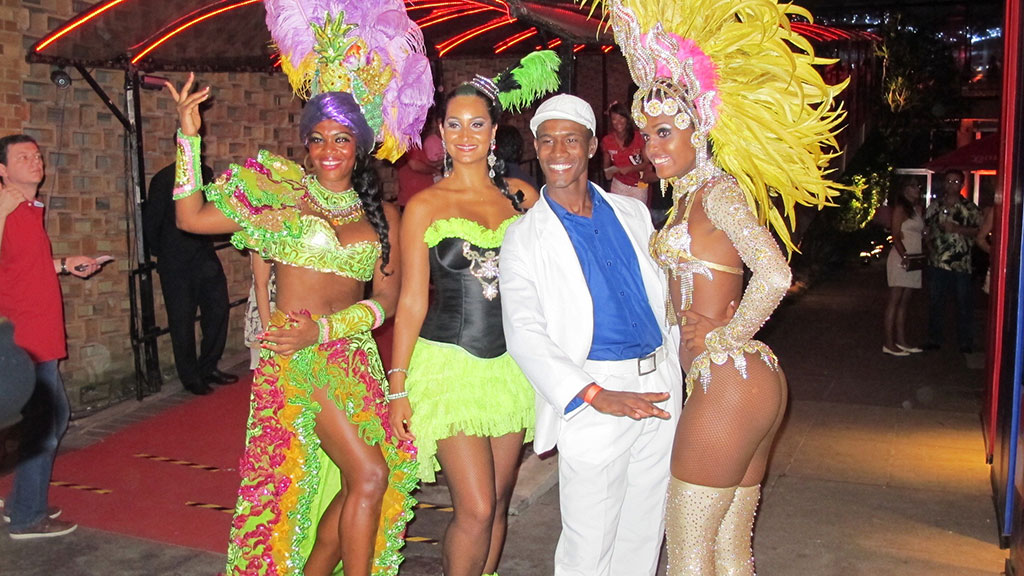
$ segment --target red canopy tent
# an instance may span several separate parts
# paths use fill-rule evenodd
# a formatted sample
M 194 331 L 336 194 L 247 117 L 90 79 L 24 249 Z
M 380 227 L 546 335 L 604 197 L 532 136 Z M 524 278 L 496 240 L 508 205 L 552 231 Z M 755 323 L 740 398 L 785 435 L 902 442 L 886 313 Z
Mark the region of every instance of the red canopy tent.
M 998 167 L 1000 146 L 1000 140 L 999 133 L 993 133 L 985 136 L 935 159 L 926 164 L 925 168 L 936 172 L 940 172 L 947 169 L 959 169 L 968 172 L 987 170 L 995 171 Z

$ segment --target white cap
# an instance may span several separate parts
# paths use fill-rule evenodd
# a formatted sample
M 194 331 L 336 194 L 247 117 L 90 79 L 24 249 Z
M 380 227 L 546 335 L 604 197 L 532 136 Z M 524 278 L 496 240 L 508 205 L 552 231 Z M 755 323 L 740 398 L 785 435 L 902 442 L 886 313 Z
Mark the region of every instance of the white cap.
M 539 125 L 548 120 L 557 119 L 573 121 L 589 129 L 593 135 L 596 135 L 596 119 L 591 105 L 579 97 L 567 94 L 558 94 L 546 100 L 539 106 L 530 122 L 530 128 L 536 138 Z

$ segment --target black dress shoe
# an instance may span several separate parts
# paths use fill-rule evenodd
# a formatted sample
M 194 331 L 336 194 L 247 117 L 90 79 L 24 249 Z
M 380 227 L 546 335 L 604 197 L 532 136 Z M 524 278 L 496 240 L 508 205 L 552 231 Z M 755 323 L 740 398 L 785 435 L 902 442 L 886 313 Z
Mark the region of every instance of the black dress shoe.
M 210 394 L 213 390 L 208 384 L 204 383 L 197 383 L 199 384 L 185 385 L 185 389 L 191 393 L 199 396 L 206 395 Z
M 223 385 L 234 383 L 238 381 L 238 376 L 215 369 L 204 378 L 204 383 L 208 384 Z

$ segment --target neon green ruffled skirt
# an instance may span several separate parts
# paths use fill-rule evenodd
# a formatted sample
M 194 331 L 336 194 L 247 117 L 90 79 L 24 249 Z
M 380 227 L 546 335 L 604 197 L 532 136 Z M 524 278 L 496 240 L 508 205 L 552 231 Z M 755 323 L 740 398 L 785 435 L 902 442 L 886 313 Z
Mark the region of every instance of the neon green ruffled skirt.
M 336 406 L 344 411 L 367 445 L 379 446 L 390 471 L 379 522 L 372 569 L 373 576 L 395 576 L 403 559 L 401 553 L 406 523 L 411 519 L 414 500 L 409 494 L 417 486 L 415 448 L 406 442 L 397 446 L 389 425 L 389 416 L 381 384 L 383 372 L 375 343 L 368 332 L 301 350 L 288 357 L 264 350 L 253 381 L 247 439 L 239 470 L 242 480 L 229 542 L 227 575 L 300 575 L 314 543 L 319 519 L 340 489 L 343 479 L 337 466 L 323 451 L 314 429 L 316 415 L 322 408 L 312 397 L 313 390 L 327 387 Z M 281 325 L 285 316 L 277 310 L 271 325 Z
M 441 469 L 436 457 L 437 441 L 462 433 L 472 436 L 495 437 L 526 430 L 525 442 L 533 439 L 535 391 L 508 353 L 492 359 L 474 357 L 459 346 L 419 338 L 410 361 L 406 387 L 413 412 L 410 428 L 416 439 L 419 478 L 425 482 L 435 482 L 435 471 Z

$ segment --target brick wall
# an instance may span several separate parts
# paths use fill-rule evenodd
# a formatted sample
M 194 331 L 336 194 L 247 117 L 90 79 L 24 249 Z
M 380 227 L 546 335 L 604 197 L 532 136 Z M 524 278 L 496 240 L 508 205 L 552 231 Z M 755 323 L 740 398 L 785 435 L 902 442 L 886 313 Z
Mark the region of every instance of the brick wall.
M 54 27 L 93 2 L 62 0 L 0 0 L 0 133 L 25 132 L 37 139 L 45 155 L 47 176 L 39 195 L 48 206 L 46 223 L 56 255 L 85 254 L 111 254 L 117 260 L 88 281 L 62 276 L 69 356 L 61 366 L 74 412 L 79 415 L 131 396 L 135 377 L 129 334 L 128 272 L 135 266 L 129 255 L 130 208 L 124 127 L 74 69 L 68 70 L 74 82 L 68 90 L 58 90 L 50 81 L 51 66 L 25 63 L 25 50 Z M 282 74 L 205 74 L 199 80 L 214 87 L 214 104 L 204 115 L 208 136 L 205 142 L 206 161 L 218 171 L 265 146 L 300 159 L 304 152 L 297 142 L 297 130 L 291 116 L 300 110 L 300 103 L 292 97 Z M 145 161 L 147 178 L 174 159 L 173 136 L 177 124 L 172 100 L 162 92 L 142 92 Z M 227 274 L 231 300 L 247 296 L 249 276 L 247 257 L 230 247 L 219 252 Z M 124 78 L 123 71 L 94 70 L 92 75 L 115 104 L 125 111 Z M 242 350 L 242 307 L 232 309 L 227 356 Z M 169 376 L 174 373 L 169 338 L 163 335 L 158 342 L 163 372 Z M 158 325 L 167 325 L 158 276 L 154 275 Z M 184 74 L 161 74 L 180 84 Z
M 129 272 L 134 266 L 129 250 L 132 216 L 125 150 L 125 132 L 121 124 L 75 70 L 68 69 L 74 83 L 67 90 L 58 90 L 50 81 L 51 66 L 25 63 L 26 49 L 52 29 L 95 2 L 88 0 L 0 0 L 0 134 L 26 132 L 37 139 L 46 159 L 47 177 L 40 194 L 48 206 L 47 223 L 55 255 L 110 254 L 117 260 L 88 281 L 62 276 L 69 355 L 62 368 L 74 412 L 80 415 L 133 396 L 134 370 L 129 334 Z M 296 116 L 301 103 L 292 97 L 283 74 L 227 73 L 200 75 L 199 83 L 213 86 L 213 106 L 203 114 L 206 126 L 205 159 L 217 172 L 265 147 L 300 161 L 305 152 L 297 140 Z M 162 92 L 143 91 L 142 98 L 146 179 L 173 159 L 176 118 L 172 101 Z M 619 57 L 582 56 L 577 63 L 578 91 L 600 113 L 610 99 L 624 99 L 629 77 Z M 513 62 L 509 58 L 445 59 L 441 70 L 446 88 L 479 73 L 493 76 Z M 250 280 L 247 257 L 230 247 L 219 252 L 227 274 L 231 300 L 246 297 Z M 125 110 L 124 74 L 116 70 L 93 70 L 92 75 L 118 107 Z M 227 357 L 242 350 L 242 306 L 232 309 Z M 174 374 L 169 339 L 165 335 L 158 340 L 162 368 L 166 376 Z M 157 324 L 166 325 L 158 274 L 154 276 Z M 533 149 L 528 128 L 529 114 L 511 118 L 527 138 L 527 150 Z M 394 190 L 394 170 L 383 162 L 379 167 L 387 191 Z M 184 74 L 159 74 L 181 84 Z M 607 75 L 610 88 L 606 94 L 599 83 Z

